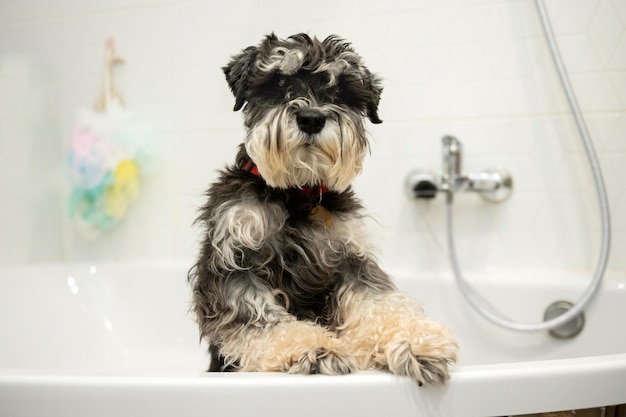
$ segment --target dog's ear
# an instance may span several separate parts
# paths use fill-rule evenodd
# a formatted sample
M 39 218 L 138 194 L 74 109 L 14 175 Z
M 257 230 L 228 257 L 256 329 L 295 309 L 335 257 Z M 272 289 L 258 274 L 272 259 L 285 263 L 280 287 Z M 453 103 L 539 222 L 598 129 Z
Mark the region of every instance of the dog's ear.
M 245 103 L 246 99 L 246 94 L 248 87 L 250 74 L 255 64 L 257 57 L 259 51 L 257 47 L 250 46 L 237 55 L 233 57 L 229 63 L 221 69 L 223 70 L 230 88 L 234 95 L 236 100 L 233 110 L 237 111 L 241 109 Z
M 367 110 L 366 108 L 367 115 L 371 122 L 375 124 L 379 124 L 383 122 L 378 115 L 378 106 L 383 88 L 381 80 L 377 75 L 371 73 L 366 69 L 366 76 L 364 81 L 370 93 L 367 98 Z

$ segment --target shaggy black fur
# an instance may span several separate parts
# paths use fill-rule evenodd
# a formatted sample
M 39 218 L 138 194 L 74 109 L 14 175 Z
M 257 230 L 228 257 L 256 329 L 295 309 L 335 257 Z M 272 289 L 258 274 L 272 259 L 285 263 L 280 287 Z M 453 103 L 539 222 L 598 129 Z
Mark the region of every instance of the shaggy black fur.
M 361 204 L 350 188 L 340 192 L 328 190 L 320 199 L 319 184 L 312 184 L 313 192 L 303 192 L 302 187 L 276 188 L 268 186 L 263 178 L 244 169 L 250 158 L 242 143 L 236 158 L 236 162 L 220 172 L 218 180 L 207 190 L 207 200 L 197 220 L 205 229 L 205 237 L 196 263 L 188 273 L 194 292 L 193 308 L 200 326 L 201 336 L 207 338 L 211 355 L 210 371 L 236 371 L 237 362 L 226 365 L 220 353 L 220 334 L 222 330 L 245 326 L 263 326 L 251 310 L 243 307 L 234 310 L 228 299 L 235 293 L 260 288 L 275 292 L 277 302 L 285 307 L 288 313 L 300 320 L 309 320 L 331 328 L 336 324 L 338 289 L 353 286 L 370 286 L 378 291 L 393 290 L 393 284 L 373 260 L 363 255 L 354 254 L 343 239 L 333 237 L 323 226 L 309 218 L 313 208 L 320 204 L 339 221 L 358 218 Z M 234 57 L 223 70 L 236 100 L 234 110 L 244 109 L 246 127 L 250 129 L 262 120 L 267 111 L 298 97 L 303 97 L 320 104 L 329 103 L 345 109 L 357 121 L 358 128 L 362 130 L 361 117 L 366 116 L 374 123 L 381 123 L 377 111 L 382 88 L 378 83 L 378 79 L 359 63 L 349 44 L 334 35 L 321 42 L 301 33 L 282 41 L 271 34 L 257 47 L 249 47 Z M 237 251 L 236 268 L 226 268 L 217 260 L 222 256 L 214 241 L 213 231 L 225 220 L 216 214 L 220 208 L 245 202 L 253 202 L 260 207 L 278 207 L 276 217 L 286 219 L 278 232 L 267 239 L 258 251 L 242 246 Z M 265 70 L 262 66 L 272 60 L 271 54 L 278 47 L 293 48 L 295 44 L 304 51 L 305 61 L 295 73 L 284 74 L 277 70 Z M 332 62 L 335 57 L 345 57 L 340 70 L 315 71 L 327 61 Z M 359 133 L 359 146 L 366 147 L 365 131 Z M 279 150 L 281 132 L 275 138 Z M 320 238 L 331 242 L 320 244 Z M 336 76 L 335 82 L 328 82 Z
M 362 206 L 351 189 L 339 193 L 327 191 L 320 202 L 318 193 L 306 193 L 299 189 L 278 189 L 267 186 L 262 178 L 247 171 L 242 168 L 249 159 L 242 145 L 235 164 L 220 172 L 219 179 L 207 191 L 207 201 L 197 220 L 209 230 L 214 226 L 213 214 L 217 206 L 243 200 L 252 196 L 259 204 L 276 203 L 289 214 L 282 232 L 258 252 L 243 248 L 240 255 L 240 271 L 212 270 L 212 258 L 220 256 L 211 243 L 211 234 L 207 232 L 198 260 L 189 273 L 189 280 L 194 283 L 194 297 L 201 301 L 194 303 L 203 335 L 213 328 L 210 318 L 219 316 L 229 308 L 220 297 L 229 283 L 247 279 L 249 274 L 260 277 L 270 289 L 278 289 L 289 295 L 288 312 L 301 320 L 309 320 L 332 327 L 337 300 L 334 296 L 339 288 L 346 285 L 356 285 L 359 278 L 358 285 L 369 285 L 383 291 L 395 288 L 388 279 L 383 278 L 384 286 L 378 278 L 386 276 L 372 260 L 364 260 L 348 253 L 339 253 L 331 267 L 322 267 L 317 245 L 302 238 L 302 231 L 308 228 L 319 228 L 308 217 L 313 207 L 320 204 L 339 218 L 359 210 Z M 237 366 L 225 366 L 216 344 L 210 344 L 211 362 L 209 371 L 235 371 Z M 250 322 L 255 318 L 245 315 L 243 310 L 232 325 Z M 338 247 L 339 252 L 345 251 Z

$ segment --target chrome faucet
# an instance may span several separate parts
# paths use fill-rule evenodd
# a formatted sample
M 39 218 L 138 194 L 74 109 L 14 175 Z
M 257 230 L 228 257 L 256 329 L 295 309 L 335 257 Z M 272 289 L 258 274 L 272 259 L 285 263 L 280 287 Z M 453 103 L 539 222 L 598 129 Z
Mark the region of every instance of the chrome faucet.
M 486 200 L 492 202 L 501 202 L 507 199 L 512 191 L 513 181 L 511 175 L 505 169 L 487 169 L 482 172 L 465 174 L 462 173 L 462 145 L 459 140 L 452 136 L 443 136 L 442 141 L 443 149 L 442 172 L 440 176 L 423 171 L 415 171 L 409 174 L 407 181 L 407 190 L 410 196 L 416 198 L 435 198 L 437 191 L 446 192 L 446 201 L 451 203 L 455 192 L 477 192 Z

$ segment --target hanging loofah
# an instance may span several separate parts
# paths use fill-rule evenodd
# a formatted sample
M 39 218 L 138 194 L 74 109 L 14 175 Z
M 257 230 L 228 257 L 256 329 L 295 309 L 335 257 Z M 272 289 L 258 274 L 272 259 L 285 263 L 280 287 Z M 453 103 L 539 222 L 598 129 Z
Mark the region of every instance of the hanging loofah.
M 123 219 L 139 192 L 140 177 L 145 173 L 153 159 L 154 149 L 154 137 L 148 125 L 142 122 L 124 108 L 122 99 L 113 87 L 112 80 L 113 67 L 123 61 L 115 55 L 114 41 L 110 39 L 106 41 L 104 79 L 102 93 L 93 109 L 83 108 L 77 110 L 77 122 L 72 130 L 70 146 L 67 156 L 67 163 L 72 190 L 68 205 L 69 215 L 86 237 L 96 237 L 114 227 Z

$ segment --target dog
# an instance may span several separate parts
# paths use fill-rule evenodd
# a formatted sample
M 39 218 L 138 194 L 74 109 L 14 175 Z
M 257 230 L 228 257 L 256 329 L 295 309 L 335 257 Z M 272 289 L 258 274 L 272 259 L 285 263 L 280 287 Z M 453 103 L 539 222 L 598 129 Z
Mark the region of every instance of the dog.
M 397 290 L 388 275 L 380 268 L 367 241 L 364 209 L 351 188 L 351 183 L 360 170 L 369 145 L 364 123 L 382 123 L 377 112 L 382 89 L 381 77 L 369 71 L 350 43 L 333 34 L 322 41 L 303 33 L 281 40 L 273 33 L 265 37 L 258 46 L 250 46 L 234 56 L 222 70 L 235 98 L 234 111 L 243 110 L 246 137 L 237 152 L 235 164 L 227 166 L 207 191 L 207 201 L 196 220 L 204 227 L 204 238 L 195 264 L 187 277 L 193 289 L 192 310 L 196 315 L 201 337 L 208 343 L 210 356 L 209 371 L 248 371 L 338 375 L 363 370 L 387 370 L 398 375 L 408 375 L 420 384 L 446 382 L 450 375 L 449 366 L 456 361 L 457 345 L 449 330 L 426 318 L 418 304 Z

